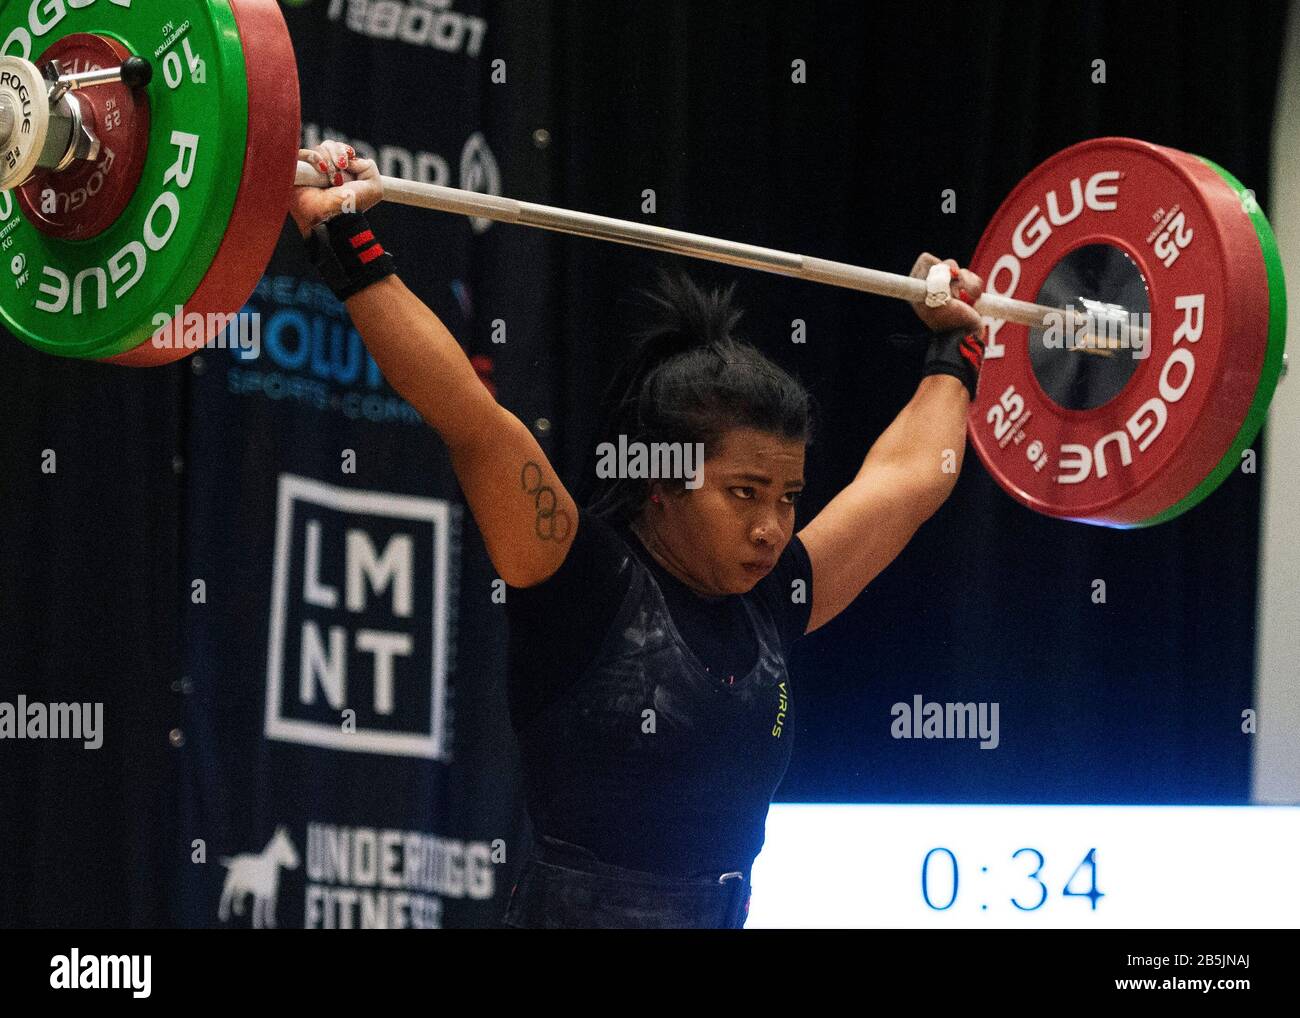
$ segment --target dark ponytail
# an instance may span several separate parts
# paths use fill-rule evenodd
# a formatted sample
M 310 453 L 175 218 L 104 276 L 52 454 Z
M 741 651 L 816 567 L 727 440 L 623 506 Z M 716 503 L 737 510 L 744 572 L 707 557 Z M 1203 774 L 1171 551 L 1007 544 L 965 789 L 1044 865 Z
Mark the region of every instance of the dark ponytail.
M 750 428 L 808 444 L 813 439 L 809 395 L 800 383 L 749 344 L 733 336 L 743 312 L 732 303 L 735 282 L 724 290 L 703 291 L 683 272 L 669 273 L 660 269 L 655 290 L 639 292 L 650 301 L 651 321 L 632 337 L 637 346 L 615 374 L 599 403 L 602 427 L 596 442 L 617 444 L 619 434 L 631 442 L 703 443 L 706 458 L 712 456 L 724 432 L 736 427 Z M 649 493 L 651 480 L 636 478 L 597 478 L 597 450 L 593 447 L 583 477 L 587 512 L 614 521 L 629 521 L 639 513 Z

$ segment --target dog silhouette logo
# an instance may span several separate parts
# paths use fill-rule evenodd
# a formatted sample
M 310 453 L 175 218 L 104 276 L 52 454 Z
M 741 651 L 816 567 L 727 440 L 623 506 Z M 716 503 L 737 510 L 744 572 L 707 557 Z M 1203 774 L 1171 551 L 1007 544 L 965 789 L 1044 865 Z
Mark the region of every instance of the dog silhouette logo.
M 276 928 L 276 906 L 280 868 L 292 870 L 300 866 L 300 858 L 284 826 L 280 825 L 262 852 L 241 854 L 233 857 L 222 857 L 219 861 L 227 870 L 219 907 L 219 917 L 223 923 L 228 921 L 232 910 L 237 915 L 244 915 L 244 895 L 253 895 L 252 928 Z

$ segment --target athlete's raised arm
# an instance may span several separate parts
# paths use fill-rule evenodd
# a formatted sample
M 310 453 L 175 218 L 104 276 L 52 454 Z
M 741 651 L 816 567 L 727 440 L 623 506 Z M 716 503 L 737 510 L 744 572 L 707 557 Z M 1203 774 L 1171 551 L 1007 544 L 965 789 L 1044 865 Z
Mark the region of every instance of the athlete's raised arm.
M 359 215 L 382 198 L 382 184 L 373 161 L 360 159 L 344 144 L 324 141 L 316 150 L 302 150 L 299 158 L 319 167 L 327 164 L 334 188 L 297 187 L 291 213 L 304 237 L 316 231 L 316 263 L 344 303 L 353 322 L 389 384 L 412 405 L 447 444 L 454 469 L 498 574 L 510 585 L 522 587 L 539 583 L 560 567 L 572 542 L 577 518 L 576 507 L 529 428 L 495 400 L 479 378 L 460 345 L 435 314 L 384 266 L 392 264 Z
M 807 633 L 819 628 L 846 608 L 874 578 L 896 558 L 922 524 L 936 512 L 951 493 L 964 457 L 969 400 L 973 399 L 984 348 L 979 314 L 971 307 L 983 292 L 983 279 L 948 258 L 953 300 L 938 309 L 914 304 L 917 313 L 934 334 L 917 392 L 871 447 L 857 475 L 799 534 L 811 562 L 813 597 Z M 923 279 L 940 260 L 924 252 L 913 266 L 912 275 Z

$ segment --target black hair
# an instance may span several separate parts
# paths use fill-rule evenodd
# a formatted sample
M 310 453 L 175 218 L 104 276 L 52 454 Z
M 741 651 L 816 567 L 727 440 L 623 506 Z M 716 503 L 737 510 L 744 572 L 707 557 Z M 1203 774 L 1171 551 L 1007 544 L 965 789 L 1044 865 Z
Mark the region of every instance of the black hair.
M 630 443 L 703 443 L 706 458 L 712 455 L 723 434 L 734 427 L 750 428 L 809 445 L 813 438 L 813 426 L 810 395 L 798 381 L 734 332 L 744 312 L 733 304 L 735 282 L 723 290 L 704 291 L 683 271 L 672 273 L 659 269 L 655 290 L 638 291 L 649 300 L 650 322 L 631 337 L 638 344 L 611 381 L 600 404 L 604 426 L 596 443 L 617 443 L 620 434 Z M 593 450 L 584 479 L 591 493 L 586 510 L 593 515 L 617 521 L 629 521 L 639 514 L 650 491 L 651 479 L 595 476 L 597 453 Z

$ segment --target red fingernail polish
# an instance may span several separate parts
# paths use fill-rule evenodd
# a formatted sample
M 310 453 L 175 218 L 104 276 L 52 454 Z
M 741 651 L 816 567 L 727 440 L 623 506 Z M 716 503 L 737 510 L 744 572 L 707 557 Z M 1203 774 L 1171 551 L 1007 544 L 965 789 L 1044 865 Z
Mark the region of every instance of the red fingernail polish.
M 342 174 L 336 173 L 335 175 L 334 182 L 335 186 L 341 186 L 344 182 Z
M 322 161 L 318 164 L 318 168 L 323 172 L 325 172 L 329 169 L 326 163 Z
M 341 156 L 338 160 L 338 167 L 341 169 L 345 167 L 347 160 Z

